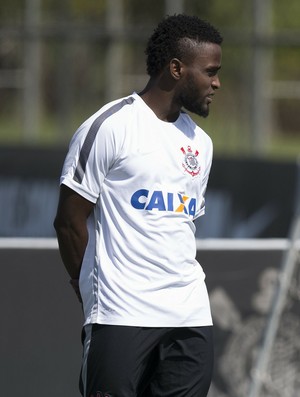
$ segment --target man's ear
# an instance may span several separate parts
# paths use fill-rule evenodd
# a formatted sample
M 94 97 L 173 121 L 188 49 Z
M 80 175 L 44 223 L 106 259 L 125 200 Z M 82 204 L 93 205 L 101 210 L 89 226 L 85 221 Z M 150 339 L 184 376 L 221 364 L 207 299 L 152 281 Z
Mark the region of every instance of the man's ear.
M 182 63 L 179 59 L 175 58 L 172 58 L 169 65 L 170 69 L 170 73 L 172 77 L 176 80 L 179 80 L 181 77 L 183 64 Z

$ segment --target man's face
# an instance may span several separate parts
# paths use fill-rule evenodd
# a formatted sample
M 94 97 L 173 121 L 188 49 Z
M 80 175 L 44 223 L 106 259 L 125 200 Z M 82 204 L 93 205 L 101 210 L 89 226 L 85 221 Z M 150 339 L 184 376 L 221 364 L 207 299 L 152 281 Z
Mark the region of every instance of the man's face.
M 181 106 L 187 110 L 203 117 L 207 117 L 209 113 L 209 107 L 216 89 L 220 87 L 218 72 L 221 66 L 221 59 L 222 55 L 221 48 L 219 45 L 211 43 L 202 43 L 193 48 L 194 54 L 190 62 L 187 61 L 182 63 L 182 78 L 179 86 L 178 95 L 178 100 Z

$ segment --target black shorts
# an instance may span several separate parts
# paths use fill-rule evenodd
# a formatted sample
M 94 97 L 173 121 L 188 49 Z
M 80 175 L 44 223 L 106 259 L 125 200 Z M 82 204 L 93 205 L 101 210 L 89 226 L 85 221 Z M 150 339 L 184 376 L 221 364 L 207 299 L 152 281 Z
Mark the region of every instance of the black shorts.
M 80 382 L 80 391 L 84 397 L 194 397 L 206 397 L 211 381 L 213 362 L 213 346 L 212 327 L 166 328 L 153 328 L 94 324 L 85 327 L 83 342 L 84 348 L 82 368 Z

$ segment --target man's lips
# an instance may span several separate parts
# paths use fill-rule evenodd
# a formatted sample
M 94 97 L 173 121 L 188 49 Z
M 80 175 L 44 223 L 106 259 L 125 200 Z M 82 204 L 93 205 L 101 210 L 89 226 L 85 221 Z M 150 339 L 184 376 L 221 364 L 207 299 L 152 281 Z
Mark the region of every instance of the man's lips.
M 209 103 L 211 103 L 213 99 L 214 94 L 210 94 L 206 96 L 207 99 Z

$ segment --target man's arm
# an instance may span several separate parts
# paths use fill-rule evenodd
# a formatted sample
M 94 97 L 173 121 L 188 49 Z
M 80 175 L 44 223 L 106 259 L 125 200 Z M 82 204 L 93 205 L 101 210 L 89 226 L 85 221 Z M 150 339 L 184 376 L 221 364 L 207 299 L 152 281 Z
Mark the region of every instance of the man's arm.
M 54 227 L 56 231 L 59 245 L 60 254 L 65 267 L 71 278 L 71 283 L 77 294 L 79 293 L 78 282 L 83 258 L 88 240 L 87 219 L 93 210 L 94 204 L 81 196 L 74 191 L 62 184 L 60 191 L 60 195 L 57 212 L 54 222 Z

